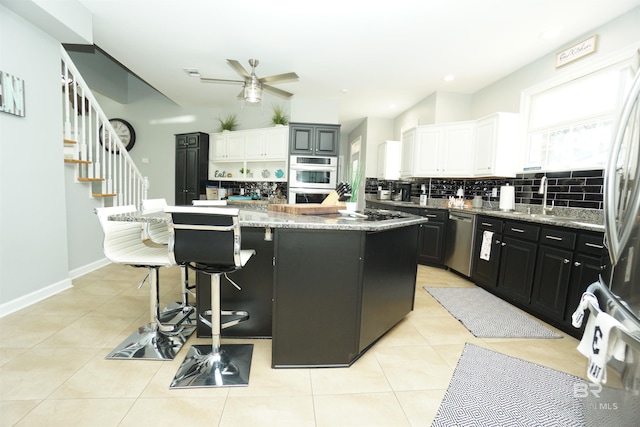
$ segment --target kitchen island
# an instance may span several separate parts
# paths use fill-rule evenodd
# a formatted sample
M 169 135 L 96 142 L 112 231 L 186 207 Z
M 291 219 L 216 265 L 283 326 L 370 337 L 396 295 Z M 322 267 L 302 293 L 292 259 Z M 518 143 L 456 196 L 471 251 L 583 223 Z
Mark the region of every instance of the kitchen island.
M 222 308 L 229 310 L 247 310 L 250 314 L 250 320 L 223 331 L 223 337 L 272 338 L 272 367 L 314 367 L 349 366 L 375 342 L 413 309 L 417 268 L 418 225 L 428 220 L 422 217 L 394 211 L 395 218 L 382 218 L 378 215 L 389 211 L 371 210 L 367 219 L 336 214 L 322 215 L 296 215 L 269 211 L 263 206 L 240 207 L 239 221 L 242 235 L 242 248 L 257 250 L 243 269 L 233 273 L 231 278 L 243 288 L 241 292 L 222 279 Z M 210 293 L 208 277 L 199 272 L 196 279 L 197 291 L 197 311 L 207 311 Z M 204 325 L 198 325 L 198 336 L 211 334 Z M 164 220 L 161 215 L 148 220 Z
M 337 215 L 294 215 L 257 210 L 241 210 L 240 221 L 242 227 L 243 247 L 256 249 L 256 264 L 252 266 L 250 261 L 238 275 L 243 274 L 248 280 L 242 280 L 245 289 L 256 286 L 264 290 L 272 289 L 271 326 L 273 367 L 296 367 L 349 366 L 371 345 L 413 309 L 417 266 L 417 241 L 419 225 L 425 219 L 407 214 L 397 218 L 374 221 Z M 233 292 L 241 309 L 242 300 L 252 302 L 228 286 L 222 301 Z M 255 234 L 265 234 L 259 243 Z M 267 244 L 271 232 L 272 245 Z

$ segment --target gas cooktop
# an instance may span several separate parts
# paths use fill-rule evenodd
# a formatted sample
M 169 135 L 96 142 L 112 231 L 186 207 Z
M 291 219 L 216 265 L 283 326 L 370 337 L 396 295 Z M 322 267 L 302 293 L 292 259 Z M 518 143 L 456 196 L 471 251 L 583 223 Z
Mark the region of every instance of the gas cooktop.
M 381 221 L 393 219 L 404 218 L 405 216 L 401 213 L 394 211 L 381 210 L 369 209 L 365 209 L 363 214 L 368 217 L 364 221 Z

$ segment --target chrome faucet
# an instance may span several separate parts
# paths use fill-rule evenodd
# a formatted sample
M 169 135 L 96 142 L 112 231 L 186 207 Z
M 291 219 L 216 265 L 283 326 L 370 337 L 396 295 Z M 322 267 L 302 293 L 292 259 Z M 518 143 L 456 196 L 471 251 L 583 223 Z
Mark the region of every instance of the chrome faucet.
M 543 194 L 542 209 L 542 215 L 550 215 L 554 207 L 554 200 L 552 200 L 552 205 L 547 207 L 547 194 L 548 184 L 546 174 L 541 179 L 540 186 L 537 194 Z

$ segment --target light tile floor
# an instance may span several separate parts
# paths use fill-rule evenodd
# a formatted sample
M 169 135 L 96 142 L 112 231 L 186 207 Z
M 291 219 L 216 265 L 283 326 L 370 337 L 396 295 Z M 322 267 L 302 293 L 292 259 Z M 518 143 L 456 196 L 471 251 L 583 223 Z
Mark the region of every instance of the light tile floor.
M 563 339 L 478 339 L 470 333 L 424 290 L 423 286 L 473 287 L 472 283 L 446 270 L 419 266 L 416 288 L 415 310 L 390 331 L 350 368 L 300 369 L 270 369 L 271 340 L 223 340 L 227 342 L 253 342 L 254 350 L 249 387 L 169 390 L 168 386 L 187 352 L 184 348 L 173 361 L 139 361 L 105 360 L 104 356 L 140 325 L 148 322 L 148 287 L 136 288 L 146 271 L 125 266 L 109 265 L 73 281 L 73 288 L 0 319 L 0 426 L 187 426 L 192 425 L 237 426 L 368 426 L 429 426 L 437 410 L 466 341 L 579 376 L 584 377 L 587 362 L 575 349 L 579 341 L 559 331 Z M 178 299 L 179 268 L 161 269 L 162 300 L 164 304 Z M 193 335 L 186 345 L 210 342 Z

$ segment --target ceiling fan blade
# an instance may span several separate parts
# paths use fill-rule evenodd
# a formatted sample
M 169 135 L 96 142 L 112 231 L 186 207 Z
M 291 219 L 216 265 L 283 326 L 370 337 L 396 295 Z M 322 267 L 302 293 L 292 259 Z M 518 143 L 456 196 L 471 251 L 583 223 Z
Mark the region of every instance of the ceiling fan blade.
M 292 93 L 276 88 L 266 84 L 262 85 L 263 90 L 264 90 L 270 93 L 281 97 L 287 99 L 292 97 L 293 95 Z
M 200 80 L 201 82 L 210 83 L 215 83 L 236 84 L 243 84 L 246 82 L 239 80 L 218 79 L 212 78 L 205 78 L 201 77 Z
M 238 93 L 237 98 L 239 100 L 243 100 L 244 98 L 244 88 Z
M 259 81 L 262 83 L 272 83 L 298 80 L 299 76 L 294 72 L 289 72 L 291 73 L 287 73 L 260 78 Z
M 228 64 L 239 74 L 243 77 L 246 78 L 250 78 L 251 76 L 249 73 L 237 60 L 227 59 Z

